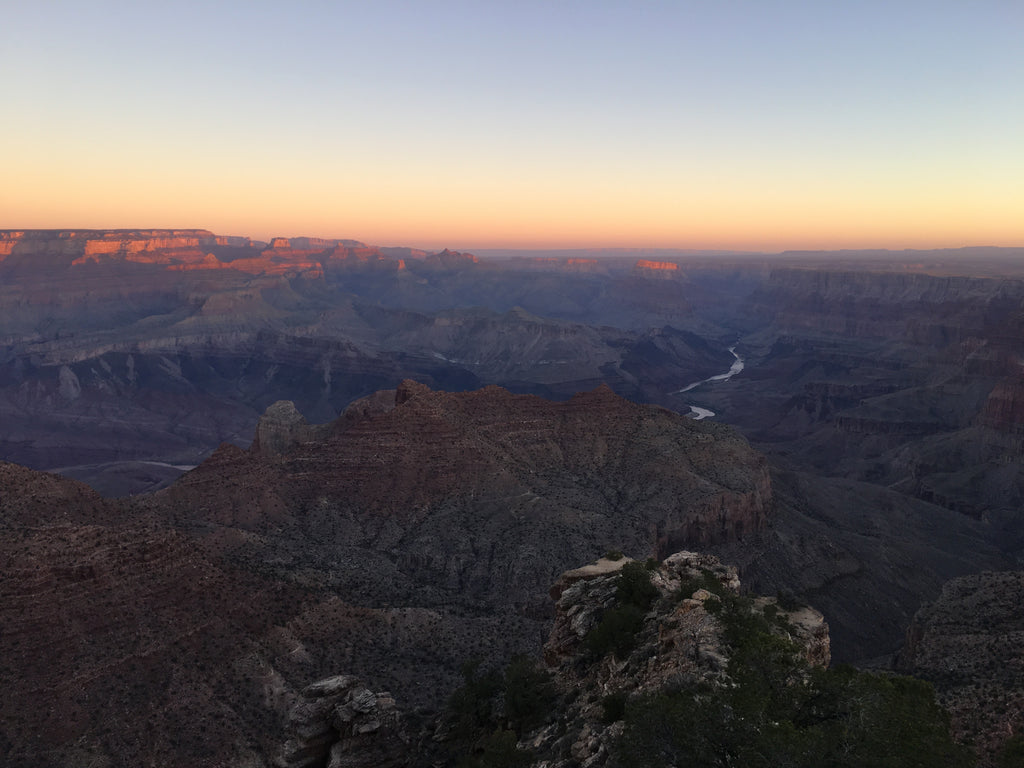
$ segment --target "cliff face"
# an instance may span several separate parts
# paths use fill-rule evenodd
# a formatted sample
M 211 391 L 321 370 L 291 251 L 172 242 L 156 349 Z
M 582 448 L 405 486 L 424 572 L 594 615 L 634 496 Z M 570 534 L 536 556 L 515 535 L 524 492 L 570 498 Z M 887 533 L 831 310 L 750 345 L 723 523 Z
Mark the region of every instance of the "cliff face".
M 668 277 L 673 277 L 676 273 L 680 274 L 678 264 L 674 262 L 660 261 L 656 261 L 641 259 L 636 262 L 634 269 L 638 274 L 649 276 Z
M 383 249 L 356 241 L 305 237 L 273 239 L 268 245 L 243 237 L 218 236 L 206 230 L 99 230 L 92 231 L 0 230 L 0 271 L 24 276 L 50 269 L 81 271 L 85 268 L 131 264 L 154 267 L 173 272 L 204 270 L 234 270 L 253 275 L 304 275 L 310 279 L 322 278 L 326 267 L 336 276 L 350 270 L 375 269 L 398 272 L 405 268 L 404 262 L 390 253 L 393 249 Z M 424 267 L 451 269 L 478 263 L 474 255 L 446 250 L 435 254 L 422 254 Z
M 978 418 L 982 425 L 1019 440 L 1024 436 L 1024 384 L 1017 378 L 998 381 L 989 394 Z
M 1008 282 L 1000 279 L 873 272 L 823 268 L 775 269 L 752 296 L 753 312 L 770 312 L 779 326 L 863 338 L 900 338 L 922 345 L 951 344 L 964 338 L 986 326 L 986 308 L 1005 299 L 1014 289 Z

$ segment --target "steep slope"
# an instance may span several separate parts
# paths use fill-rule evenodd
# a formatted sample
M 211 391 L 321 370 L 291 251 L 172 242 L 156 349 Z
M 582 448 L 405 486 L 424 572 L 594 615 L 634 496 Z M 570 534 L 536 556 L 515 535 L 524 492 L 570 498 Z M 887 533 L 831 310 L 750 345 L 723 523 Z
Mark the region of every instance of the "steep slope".
M 986 569 L 1008 567 L 988 524 L 870 483 L 816 476 L 810 473 L 774 470 L 772 476 L 774 506 L 771 526 L 739 542 L 711 546 L 707 550 L 739 566 L 743 580 L 754 590 L 765 594 L 792 593 L 815 605 L 827 617 L 832 628 L 833 658 L 838 662 L 887 668 L 903 642 L 905 630 L 922 602 L 935 599 L 948 579 Z
M 952 580 L 944 586 L 941 595 L 918 612 L 907 634 L 907 641 L 899 660 L 900 669 L 930 681 L 936 686 L 940 700 L 952 713 L 954 733 L 980 753 L 982 766 L 996 765 L 999 751 L 1013 736 L 1019 742 L 1024 723 L 1024 654 L 1021 642 L 1024 637 L 1024 620 L 1020 609 L 1024 595 L 1024 573 L 1017 571 L 981 573 Z
M 276 614 L 302 604 L 301 592 L 217 565 L 187 537 L 110 503 L 73 481 L 2 463 L 0 467 L 0 628 L 0 763 L 11 766 L 59 766 L 169 764 L 207 765 L 264 752 L 262 728 L 273 734 L 274 711 L 259 702 L 258 679 L 243 662 L 258 649 Z

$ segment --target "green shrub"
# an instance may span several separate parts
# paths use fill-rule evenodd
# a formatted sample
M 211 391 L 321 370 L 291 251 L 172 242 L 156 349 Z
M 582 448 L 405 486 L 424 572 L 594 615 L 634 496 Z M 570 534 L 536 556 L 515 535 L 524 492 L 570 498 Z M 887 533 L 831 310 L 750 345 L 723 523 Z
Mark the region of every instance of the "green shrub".
M 469 736 L 479 729 L 491 725 L 495 707 L 495 699 L 502 687 L 502 676 L 494 670 L 481 671 L 481 661 L 471 660 L 463 663 L 462 670 L 464 684 L 449 697 L 448 708 L 454 719 L 454 730 L 458 736 Z
M 996 765 L 1000 768 L 1024 768 L 1024 736 L 1016 735 L 1006 741 L 997 756 L 997 760 Z
M 616 600 L 621 604 L 634 606 L 644 611 L 648 610 L 653 602 L 658 596 L 658 589 L 652 584 L 649 571 L 643 564 L 633 561 L 623 566 L 619 573 L 616 595 Z
M 516 734 L 521 735 L 524 731 L 543 723 L 552 709 L 557 697 L 557 693 L 550 676 L 545 670 L 540 669 L 536 661 L 526 655 L 520 655 L 513 658 L 504 673 L 503 699 L 506 718 Z
M 619 605 L 605 611 L 600 622 L 588 632 L 584 640 L 584 646 L 594 657 L 599 658 L 613 651 L 618 659 L 625 659 L 635 647 L 637 634 L 642 627 L 645 612 L 633 605 Z
M 592 656 L 599 658 L 613 651 L 618 659 L 625 659 L 636 646 L 637 636 L 643 625 L 644 617 L 659 593 L 656 587 L 651 583 L 650 574 L 643 564 L 633 561 L 624 565 L 617 576 L 616 605 L 604 611 L 599 623 L 589 631 L 584 639 L 584 646 Z
M 478 741 L 470 753 L 462 757 L 457 764 L 458 768 L 525 768 L 532 763 L 530 754 L 518 749 L 516 734 L 511 731 L 498 729 Z
M 624 718 L 626 708 L 627 698 L 625 693 L 621 691 L 616 691 L 604 697 L 602 701 L 602 719 L 604 723 L 610 724 Z
M 714 573 L 709 570 L 703 569 L 699 576 L 683 579 L 677 593 L 677 599 L 686 599 L 691 597 L 693 593 L 701 589 L 704 589 L 720 597 L 731 594 Z
M 789 612 L 795 611 L 800 609 L 806 607 L 804 603 L 797 598 L 795 594 L 787 590 L 780 590 L 777 595 L 778 606 L 783 610 Z
M 952 742 L 945 712 L 936 704 L 931 686 L 913 678 L 873 675 L 844 666 L 831 670 L 809 668 L 798 646 L 774 632 L 771 619 L 754 610 L 751 599 L 727 594 L 719 599 L 723 638 L 730 649 L 728 671 L 730 686 L 691 685 L 670 693 L 661 693 L 629 700 L 625 709 L 625 727 L 616 758 L 624 768 L 659 768 L 683 764 L 695 768 L 736 765 L 754 768 L 785 766 L 792 768 L 860 768 L 867 765 L 882 768 L 965 768 L 973 764 L 967 751 Z

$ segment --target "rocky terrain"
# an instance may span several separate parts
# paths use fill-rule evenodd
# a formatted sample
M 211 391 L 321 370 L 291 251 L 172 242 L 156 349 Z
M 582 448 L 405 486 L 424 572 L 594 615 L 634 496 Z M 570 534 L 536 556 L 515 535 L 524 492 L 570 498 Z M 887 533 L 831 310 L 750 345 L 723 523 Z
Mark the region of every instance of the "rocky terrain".
M 328 421 L 353 400 L 411 377 L 443 389 L 470 389 L 489 384 L 560 399 L 605 382 L 625 397 L 681 410 L 698 404 L 738 427 L 781 462 L 822 474 L 864 481 L 992 522 L 1010 539 L 1021 540 L 1013 522 L 1022 494 L 1017 467 L 1024 419 L 1018 381 L 1024 290 L 1015 249 L 716 256 L 650 251 L 492 258 L 371 246 L 351 240 L 276 238 L 269 244 L 197 230 L 0 232 L 0 310 L 4 318 L 0 356 L 0 457 L 42 469 L 57 469 L 114 494 L 155 489 L 226 441 L 245 445 L 260 414 L 276 400 L 292 400 L 311 420 Z M 728 346 L 737 342 L 747 365 L 745 375 L 694 390 L 685 400 L 671 393 L 729 368 Z
M 710 681 L 726 685 L 730 651 L 717 612 L 706 608 L 707 601 L 720 603 L 719 591 L 736 596 L 740 585 L 735 569 L 723 565 L 714 557 L 684 551 L 670 556 L 662 564 L 645 566 L 621 555 L 563 573 L 550 590 L 558 608 L 543 652 L 549 676 L 538 663 L 519 656 L 505 676 L 523 675 L 522 708 L 507 695 L 497 710 L 503 714 L 495 720 L 519 724 L 504 749 L 513 753 L 517 740 L 524 755 L 528 752 L 534 765 L 609 765 L 623 732 L 623 722 L 610 721 L 604 711 L 609 700 L 640 699 L 686 682 Z M 475 751 L 494 750 L 493 736 L 485 736 L 483 745 L 464 738 L 479 710 L 464 705 L 488 703 L 470 698 L 486 695 L 485 676 L 474 670 L 437 723 L 430 723 L 426 733 L 412 734 L 390 694 L 360 689 L 358 680 L 342 675 L 309 686 L 288 717 L 291 737 L 281 750 L 280 766 L 359 765 L 399 766 L 444 763 L 449 753 L 461 754 L 463 762 Z M 650 608 L 628 632 L 629 654 L 596 654 L 588 647 L 604 617 L 614 610 L 624 570 L 639 575 Z M 827 666 L 829 659 L 829 629 L 821 614 L 809 608 L 781 612 L 773 599 L 761 598 L 754 609 L 787 619 L 777 627 L 801 649 L 810 665 Z M 358 762 L 364 752 L 376 753 L 376 761 Z M 369 727 L 358 722 L 359 700 Z M 693 586 L 708 579 L 715 592 Z
M 77 482 L 4 463 L 0 477 L 1 657 L 5 765 L 255 764 L 284 741 L 285 715 L 310 683 L 340 671 L 359 676 L 372 691 L 390 690 L 413 713 L 434 711 L 458 683 L 460 665 L 476 656 L 495 664 L 538 648 L 550 622 L 549 586 L 564 568 L 615 547 L 650 556 L 685 544 L 728 540 L 765 524 L 771 492 L 765 463 L 732 429 L 626 401 L 604 388 L 558 403 L 493 388 L 462 394 L 439 393 L 409 381 L 397 390 L 358 402 L 333 423 L 312 427 L 287 403 L 269 409 L 248 451 L 228 445 L 159 495 L 112 503 Z
M 226 441 L 245 445 L 261 412 L 276 400 L 291 399 L 311 418 L 326 422 L 353 400 L 411 377 L 445 389 L 471 389 L 494 382 L 517 391 L 562 398 L 605 382 L 643 402 L 682 380 L 704 378 L 729 364 L 730 354 L 701 335 L 664 325 L 687 311 L 680 280 L 658 281 L 626 264 L 575 287 L 579 312 L 534 315 L 520 304 L 569 309 L 575 301 L 565 293 L 568 274 L 555 272 L 546 288 L 524 272 L 511 281 L 503 268 L 483 264 L 468 254 L 373 247 L 353 241 L 275 238 L 270 245 L 198 230 L 0 232 L 0 312 L 4 318 L 0 341 L 0 457 L 40 469 L 57 469 L 114 495 L 155 489 Z M 661 323 L 612 327 L 611 316 L 592 323 L 603 309 L 624 316 L 661 317 Z M 661 309 L 644 307 L 658 293 Z
M 747 374 L 695 395 L 698 403 L 716 410 L 781 462 L 823 474 L 870 482 L 1004 527 L 1015 518 L 1021 498 L 1016 382 L 1019 377 L 1020 319 L 1024 304 L 1024 285 L 1017 279 L 858 272 L 839 273 L 805 269 L 777 269 L 750 295 L 751 309 L 740 349 L 748 358 Z
M 190 763 L 264 754 L 281 734 L 281 715 L 311 682 L 342 673 L 359 678 L 336 693 L 390 691 L 416 719 L 458 684 L 460 664 L 473 655 L 502 660 L 539 646 L 552 614 L 545 590 L 561 571 L 615 548 L 642 559 L 694 545 L 737 565 L 745 585 L 764 594 L 797 594 L 827 616 L 834 660 L 888 666 L 921 602 L 935 601 L 950 578 L 1017 567 L 1024 549 L 1021 519 L 1024 398 L 1019 381 L 1024 333 L 1024 278 L 1016 249 L 889 253 L 694 254 L 651 251 L 482 255 L 372 246 L 352 240 L 277 238 L 267 244 L 198 230 L 0 231 L 0 458 L 80 479 L 101 490 L 0 463 L 4 576 L 3 683 L 13 691 L 2 742 L 15 764 L 98 764 L 115 754 Z M 158 740 L 196 713 L 217 728 L 178 744 Z M 684 418 L 690 405 L 715 412 L 709 421 Z M 257 736 L 228 743 L 219 735 L 236 728 Z M 144 728 L 136 718 L 144 694 L 152 701 Z M 244 707 L 228 697 L 237 688 L 252 693 Z M 47 649 L 38 662 L 31 649 L 48 632 Z M 108 727 L 94 713 L 105 709 L 116 714 Z M 61 704 L 43 712 L 51 688 Z M 723 378 L 737 358 L 743 372 Z
M 1024 654 L 1021 641 L 1024 636 L 1024 618 L 1020 610 L 1024 596 L 1024 574 L 1019 571 L 983 572 L 955 579 L 945 585 L 939 598 L 923 607 L 914 618 L 899 663 L 901 669 L 930 681 L 936 686 L 941 703 L 951 712 L 954 732 L 959 740 L 974 747 L 982 757 L 979 766 L 997 765 L 999 754 L 1014 736 L 1019 742 L 1024 725 Z
M 936 706 L 932 689 L 913 679 L 828 669 L 829 627 L 816 610 L 765 597 L 740 595 L 736 570 L 707 555 L 683 551 L 658 562 L 643 563 L 616 555 L 564 573 L 551 589 L 558 610 L 544 651 L 545 665 L 527 656 L 516 657 L 502 671 L 467 663 L 463 685 L 453 694 L 441 716 L 416 733 L 389 692 L 373 692 L 348 675 L 335 676 L 310 685 L 289 712 L 289 737 L 278 754 L 276 765 L 292 767 L 376 765 L 385 768 L 434 765 L 485 766 L 506 765 L 554 768 L 621 766 L 723 765 L 864 766 L 884 759 L 898 765 L 971 766 L 969 753 L 952 742 L 944 713 Z
M 982 539 L 1016 557 L 1024 541 L 1016 512 L 1021 496 L 1018 355 L 1023 290 L 1013 250 L 724 256 L 650 251 L 551 254 L 530 258 L 507 253 L 481 259 L 465 254 L 370 246 L 355 241 L 279 238 L 267 244 L 194 229 L 108 232 L 7 232 L 1 237 L 0 300 L 6 341 L 0 351 L 0 457 L 85 480 L 108 495 L 155 490 L 207 456 L 224 441 L 245 447 L 263 410 L 278 400 L 291 400 L 310 421 L 328 422 L 354 400 L 412 377 L 439 390 L 473 389 L 489 383 L 561 400 L 605 382 L 622 396 L 684 412 L 694 404 L 739 427 L 801 493 L 821 501 L 793 500 L 800 516 L 843 522 L 866 508 L 874 526 L 885 526 L 893 508 L 935 530 L 959 531 L 947 510 L 981 522 L 968 536 L 979 543 L 956 553 L 964 562 L 904 591 L 932 598 L 945 578 L 979 567 L 998 567 Z M 744 374 L 678 394 L 680 388 L 726 370 L 733 361 L 726 348 L 738 340 Z M 916 528 L 896 544 L 934 548 L 933 535 Z M 828 570 L 784 586 L 799 590 L 833 582 Z M 891 652 L 894 622 L 907 621 L 916 607 L 901 607 L 886 623 Z M 855 571 L 872 574 L 883 565 L 863 552 Z
M 306 746 L 289 747 L 287 727 L 329 750 L 333 734 L 390 734 L 403 743 L 416 739 L 457 684 L 467 659 L 500 666 L 518 653 L 536 654 L 553 620 L 548 588 L 565 568 L 613 549 L 658 558 L 690 545 L 762 553 L 746 566 L 764 582 L 836 571 L 819 593 L 849 626 L 871 625 L 886 615 L 875 595 L 895 574 L 863 569 L 876 538 L 857 546 L 859 521 L 836 521 L 817 529 L 785 499 L 794 491 L 784 477 L 779 499 L 764 461 L 732 428 L 625 401 L 604 387 L 557 403 L 492 387 L 469 393 L 439 393 L 413 381 L 355 403 L 333 423 L 310 425 L 291 403 L 278 403 L 263 416 L 248 451 L 228 444 L 169 488 L 152 496 L 112 502 L 74 481 L 7 464 L 0 475 L 0 564 L 3 580 L 0 682 L 7 691 L 2 740 L 7 765 L 256 764 L 273 753 L 301 765 Z M 915 587 L 886 595 L 898 611 L 913 610 L 927 584 L 971 563 L 933 543 L 931 556 L 903 541 L 920 522 L 911 519 L 889 545 L 897 575 Z M 606 607 L 599 599 L 584 617 L 567 602 L 574 579 L 600 586 L 599 571 L 566 574 L 556 592 L 564 616 L 576 615 L 571 633 L 563 619 L 556 621 L 546 655 L 559 666 Z M 393 751 L 360 737 L 339 751 L 390 759 Z M 352 704 L 348 726 L 324 725 L 324 713 Z M 322 695 L 307 686 L 340 673 L 349 676 Z M 678 567 L 719 570 L 711 561 L 669 557 Z M 658 663 L 643 674 L 664 682 L 676 667 Z M 976 521 L 949 512 L 963 522 L 956 541 L 962 546 Z M 829 653 L 821 643 L 809 656 L 823 663 Z M 725 570 L 722 582 L 734 589 L 735 571 Z M 920 574 L 908 573 L 916 555 Z

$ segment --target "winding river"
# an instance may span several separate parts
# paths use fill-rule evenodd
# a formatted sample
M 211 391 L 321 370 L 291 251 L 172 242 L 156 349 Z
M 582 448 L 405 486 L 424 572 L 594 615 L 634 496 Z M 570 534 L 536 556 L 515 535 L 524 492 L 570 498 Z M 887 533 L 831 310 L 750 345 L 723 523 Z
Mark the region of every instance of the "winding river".
M 721 381 L 726 381 L 741 372 L 744 368 L 744 362 L 735 351 L 736 347 L 735 345 L 727 349 L 736 358 L 728 371 L 690 384 L 678 390 L 671 393 L 675 395 L 687 392 L 705 383 Z M 715 412 L 708 409 L 691 405 L 689 406 L 693 419 L 700 420 L 715 416 Z

